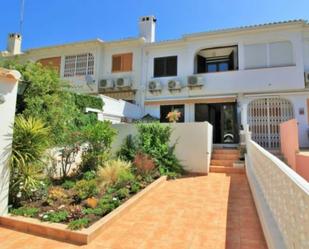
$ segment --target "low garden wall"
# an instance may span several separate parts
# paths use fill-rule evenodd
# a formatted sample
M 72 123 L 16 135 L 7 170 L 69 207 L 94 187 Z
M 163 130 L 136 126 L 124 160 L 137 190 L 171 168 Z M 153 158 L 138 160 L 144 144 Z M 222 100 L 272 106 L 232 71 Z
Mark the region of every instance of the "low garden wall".
M 209 170 L 212 146 L 212 125 L 207 122 L 203 122 L 199 123 L 187 123 L 165 124 L 173 126 L 173 132 L 171 138 L 171 145 L 176 144 L 175 154 L 180 161 L 186 171 L 197 173 L 207 174 Z M 118 131 L 118 135 L 116 136 L 115 140 L 112 145 L 112 150 L 114 153 L 118 151 L 125 138 L 130 134 L 135 135 L 137 134 L 137 130 L 136 125 L 132 124 L 114 124 L 113 127 Z
M 0 215 L 6 214 L 8 210 L 8 203 L 9 181 L 9 163 L 8 161 L 11 154 L 11 149 L 13 133 L 13 126 L 14 122 L 16 101 L 17 91 L 17 84 L 20 77 L 20 73 L 16 71 L 11 71 L 4 69 L 0 68 L 0 108 L 0 115 L 1 119 L 0 128 L 0 186 Z
M 249 138 L 247 142 L 246 170 L 248 178 L 265 236 L 269 248 L 305 248 L 309 248 L 309 242 L 308 238 L 309 230 L 309 188 L 308 183 L 287 165 L 276 157 L 271 154 Z

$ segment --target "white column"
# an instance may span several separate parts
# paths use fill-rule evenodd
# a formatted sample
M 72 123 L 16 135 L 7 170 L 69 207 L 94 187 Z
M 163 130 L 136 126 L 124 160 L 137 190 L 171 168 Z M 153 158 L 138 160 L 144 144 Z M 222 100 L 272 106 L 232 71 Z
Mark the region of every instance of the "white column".
M 0 115 L 1 119 L 0 132 L 0 215 L 5 215 L 8 211 L 8 205 L 9 183 L 9 161 L 11 153 L 12 145 L 13 129 L 15 113 L 17 91 L 18 81 L 20 78 L 20 73 L 16 71 L 11 71 L 4 69 L 0 68 Z

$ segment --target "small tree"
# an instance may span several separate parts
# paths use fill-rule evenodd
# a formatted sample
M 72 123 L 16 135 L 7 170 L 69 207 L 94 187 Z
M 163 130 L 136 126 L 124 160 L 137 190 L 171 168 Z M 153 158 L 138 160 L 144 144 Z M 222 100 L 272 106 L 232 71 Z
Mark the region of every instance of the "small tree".
M 113 137 L 116 135 L 116 131 L 111 127 L 111 123 L 106 121 L 102 122 L 99 121 L 94 124 L 90 124 L 84 127 L 82 131 L 83 140 L 88 143 L 88 148 L 83 157 L 83 171 L 96 170 L 98 166 L 103 164 L 109 154 Z

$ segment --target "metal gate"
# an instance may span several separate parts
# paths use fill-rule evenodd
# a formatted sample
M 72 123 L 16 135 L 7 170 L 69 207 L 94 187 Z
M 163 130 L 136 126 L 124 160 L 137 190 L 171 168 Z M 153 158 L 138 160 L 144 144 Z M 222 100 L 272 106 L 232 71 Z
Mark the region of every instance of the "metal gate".
M 284 122 L 293 118 L 294 116 L 293 111 L 293 107 L 289 100 L 281 98 L 264 98 L 251 101 L 248 106 L 248 122 L 252 135 L 252 139 L 265 148 L 270 149 L 274 149 L 279 148 L 280 144 L 280 134 L 279 127 L 280 123 Z

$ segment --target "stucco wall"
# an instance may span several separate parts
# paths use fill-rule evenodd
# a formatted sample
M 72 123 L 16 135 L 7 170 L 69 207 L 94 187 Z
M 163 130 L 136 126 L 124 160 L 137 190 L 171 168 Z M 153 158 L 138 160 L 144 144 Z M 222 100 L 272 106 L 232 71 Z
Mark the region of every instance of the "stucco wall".
M 201 173 L 208 173 L 209 169 L 212 146 L 212 126 L 206 122 L 200 123 L 183 123 L 171 124 L 173 128 L 173 132 L 171 138 L 171 145 L 177 142 L 175 151 L 177 158 L 181 159 L 181 164 L 183 165 L 185 170 L 192 172 Z M 130 134 L 135 135 L 137 134 L 136 126 L 133 124 L 114 124 L 113 127 L 119 132 L 112 145 L 112 151 L 115 152 L 119 149 L 124 140 L 126 136 Z
M 308 183 L 288 166 L 256 143 L 249 139 L 247 143 L 247 149 L 246 166 L 247 174 L 251 189 L 253 193 L 255 201 L 264 232 L 269 248 L 293 248 L 302 249 L 309 248 L 309 242 L 308 238 L 309 230 L 309 187 Z
M 299 149 L 298 132 L 298 126 L 296 118 L 291 120 L 287 121 L 280 124 L 280 135 L 281 151 L 289 166 L 290 165 L 295 171 L 296 169 L 296 153 L 297 153 Z
M 0 215 L 6 214 L 8 210 L 8 203 L 9 181 L 9 160 L 11 153 L 12 138 L 13 134 L 13 129 L 15 113 L 16 100 L 17 90 L 17 82 L 20 76 L 20 74 L 16 71 L 12 71 L 10 72 L 5 70 L 2 75 L 3 69 L 0 68 L 0 94 L 4 96 L 5 102 L 0 105 L 0 120 L 1 118 L 0 127 Z
M 300 175 L 309 182 L 309 153 L 303 154 L 301 153 L 296 155 L 296 170 L 299 175 Z

